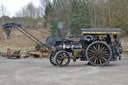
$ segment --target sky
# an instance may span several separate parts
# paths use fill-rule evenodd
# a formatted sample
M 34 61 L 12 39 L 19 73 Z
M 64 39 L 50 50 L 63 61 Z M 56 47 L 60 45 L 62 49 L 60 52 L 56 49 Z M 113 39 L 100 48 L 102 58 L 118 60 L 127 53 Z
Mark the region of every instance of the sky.
M 29 3 L 32 2 L 35 6 L 39 6 L 40 2 L 40 0 L 0 0 L 0 8 L 3 3 L 4 7 L 5 5 L 7 12 L 8 10 L 7 15 L 11 17 L 16 15 L 15 14 L 17 11 L 18 13 L 18 11 Z

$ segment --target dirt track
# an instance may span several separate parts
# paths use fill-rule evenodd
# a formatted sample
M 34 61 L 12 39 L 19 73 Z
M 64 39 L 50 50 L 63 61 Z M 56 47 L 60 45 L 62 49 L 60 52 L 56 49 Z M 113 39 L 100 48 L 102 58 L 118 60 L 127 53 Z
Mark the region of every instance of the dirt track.
M 71 64 L 67 67 L 59 68 L 61 67 L 55 67 L 50 64 L 48 60 L 49 59 L 26 59 L 16 60 L 0 59 L 0 85 L 128 85 L 128 58 L 123 58 L 123 61 L 111 62 L 110 65 L 102 67 L 96 67 L 87 65 L 87 62 L 81 62 L 79 61 L 75 63 L 71 62 Z

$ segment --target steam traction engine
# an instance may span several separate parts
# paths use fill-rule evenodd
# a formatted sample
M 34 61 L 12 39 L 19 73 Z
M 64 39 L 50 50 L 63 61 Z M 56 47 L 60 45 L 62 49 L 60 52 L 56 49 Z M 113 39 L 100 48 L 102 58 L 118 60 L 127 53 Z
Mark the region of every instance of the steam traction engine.
M 60 38 L 59 39 L 55 39 L 57 38 L 51 36 L 47 38 L 46 43 L 48 46 L 55 47 L 55 49 L 51 54 L 49 59 L 52 65 L 57 66 L 67 66 L 69 64 L 71 59 L 73 59 L 74 63 L 77 59 L 80 59 L 82 61 L 88 61 L 91 65 L 102 66 L 108 64 L 109 64 L 110 61 L 117 61 L 117 59 L 118 57 L 120 61 L 121 59 L 121 55 L 120 55 L 122 52 L 122 47 L 120 42 L 118 38 L 118 34 L 120 33 L 120 29 L 82 29 L 82 35 L 80 39 L 76 41 L 77 40 L 73 40 L 69 34 L 67 35 L 65 39 L 63 39 L 61 30 L 60 32 L 59 30 L 60 34 Z
M 122 47 L 120 42 L 118 38 L 118 36 L 121 30 L 119 29 L 83 29 L 82 31 L 81 38 L 78 40 L 73 40 L 70 35 L 71 34 L 66 35 L 66 36 L 64 39 L 62 35 L 62 31 L 60 28 L 59 33 L 59 39 L 55 38 L 56 37 L 51 36 L 46 39 L 46 45 L 39 40 L 31 34 L 26 31 L 26 30 L 22 28 L 22 25 L 14 23 L 6 23 L 8 24 L 4 24 L 3 27 L 8 39 L 10 38 L 11 30 L 13 28 L 15 28 L 25 35 L 38 45 L 43 48 L 51 54 L 49 58 L 50 61 L 52 65 L 57 66 L 67 66 L 70 62 L 70 61 L 72 58 L 74 62 L 78 59 L 80 59 L 82 61 L 88 61 L 90 64 L 98 66 L 102 66 L 107 64 L 111 61 L 116 61 L 118 57 L 120 59 L 121 59 Z

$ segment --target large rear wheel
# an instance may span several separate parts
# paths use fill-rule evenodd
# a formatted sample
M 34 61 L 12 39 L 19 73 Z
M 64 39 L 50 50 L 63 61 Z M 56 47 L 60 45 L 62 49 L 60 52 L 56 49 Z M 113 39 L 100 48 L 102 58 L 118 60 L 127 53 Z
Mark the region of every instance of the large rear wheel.
M 108 64 L 111 59 L 112 55 L 112 52 L 110 46 L 109 48 L 109 44 L 108 46 L 105 42 L 101 41 L 96 41 L 92 43 L 87 47 L 86 54 L 87 60 L 88 60 L 90 64 L 98 66 L 102 66 Z

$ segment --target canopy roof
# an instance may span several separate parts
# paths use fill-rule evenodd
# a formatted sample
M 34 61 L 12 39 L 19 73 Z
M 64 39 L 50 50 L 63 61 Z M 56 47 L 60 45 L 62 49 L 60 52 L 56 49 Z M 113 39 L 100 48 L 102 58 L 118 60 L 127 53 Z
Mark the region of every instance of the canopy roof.
M 109 29 L 99 28 L 101 29 L 97 28 L 99 29 L 93 28 L 89 29 L 82 29 L 82 34 L 119 34 L 121 31 L 121 29 L 117 28 L 119 29 Z

